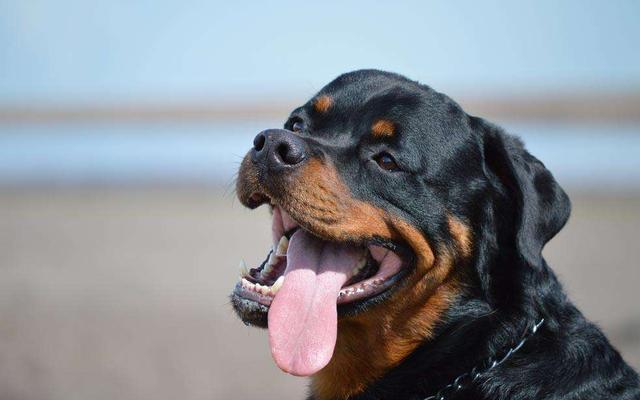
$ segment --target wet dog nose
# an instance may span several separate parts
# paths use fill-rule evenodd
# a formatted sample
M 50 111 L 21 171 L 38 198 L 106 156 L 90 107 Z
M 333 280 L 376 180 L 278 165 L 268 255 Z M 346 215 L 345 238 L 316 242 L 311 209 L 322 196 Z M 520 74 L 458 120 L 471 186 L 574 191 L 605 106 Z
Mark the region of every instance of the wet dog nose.
M 290 131 L 282 129 L 270 129 L 260 133 L 254 138 L 253 145 L 254 143 L 253 154 L 254 160 L 259 163 L 265 163 L 267 168 L 271 170 L 276 170 L 298 166 L 307 158 L 307 149 L 304 140 Z

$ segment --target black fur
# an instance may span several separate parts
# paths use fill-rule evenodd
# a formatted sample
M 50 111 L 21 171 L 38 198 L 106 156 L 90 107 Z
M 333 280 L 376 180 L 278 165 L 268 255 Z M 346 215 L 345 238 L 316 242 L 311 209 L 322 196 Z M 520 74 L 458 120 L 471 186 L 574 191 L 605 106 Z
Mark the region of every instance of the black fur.
M 543 164 L 525 150 L 521 141 L 482 119 L 466 115 L 453 101 L 429 88 L 396 75 L 377 71 L 358 71 L 341 76 L 321 92 L 331 95 L 345 114 L 356 115 L 320 123 L 328 131 L 339 124 L 341 133 L 355 130 L 359 120 L 369 127 L 372 119 L 385 116 L 398 122 L 401 139 L 396 141 L 393 154 L 399 162 L 408 164 L 413 173 L 393 179 L 376 179 L 340 162 L 337 167 L 350 182 L 350 187 L 363 198 L 401 212 L 434 238 L 439 236 L 433 226 L 442 217 L 429 217 L 429 213 L 442 215 L 445 208 L 454 209 L 457 215 L 472 224 L 475 233 L 473 279 L 439 326 L 436 338 L 424 344 L 404 362 L 354 399 L 421 399 L 433 394 L 464 372 L 515 345 L 528 325 L 544 316 L 545 322 L 540 331 L 518 352 L 474 386 L 451 398 L 460 399 L 640 399 L 640 385 L 637 374 L 626 364 L 597 327 L 585 319 L 566 297 L 559 282 L 541 255 L 542 247 L 566 224 L 570 211 L 570 200 Z M 354 114 L 353 109 L 364 110 L 365 115 Z M 365 181 L 387 187 L 373 187 Z
M 640 399 L 639 377 L 623 360 L 597 327 L 585 319 L 566 297 L 558 280 L 541 255 L 542 248 L 565 225 L 570 213 L 570 201 L 565 193 L 542 163 L 526 151 L 520 140 L 483 119 L 467 115 L 454 101 L 428 87 L 395 74 L 372 70 L 362 70 L 340 76 L 320 91 L 334 100 L 328 113 L 315 113 L 311 102 L 293 112 L 284 128 L 292 129 L 294 122 L 303 122 L 304 130 L 300 132 L 317 156 L 330 158 L 355 196 L 397 214 L 418 228 L 433 243 L 452 242 L 447 230 L 446 217 L 449 212 L 470 226 L 474 235 L 471 262 L 458 268 L 467 268 L 465 288 L 437 326 L 435 338 L 424 343 L 402 363 L 371 385 L 353 399 L 421 399 L 433 394 L 461 374 L 468 371 L 489 357 L 497 356 L 516 344 L 529 325 L 544 317 L 545 322 L 540 331 L 507 361 L 476 384 L 452 397 L 456 399 Z M 371 138 L 370 126 L 378 118 L 392 119 L 398 130 L 393 137 L 383 140 Z M 390 153 L 397 161 L 401 171 L 384 171 L 371 159 L 382 151 Z

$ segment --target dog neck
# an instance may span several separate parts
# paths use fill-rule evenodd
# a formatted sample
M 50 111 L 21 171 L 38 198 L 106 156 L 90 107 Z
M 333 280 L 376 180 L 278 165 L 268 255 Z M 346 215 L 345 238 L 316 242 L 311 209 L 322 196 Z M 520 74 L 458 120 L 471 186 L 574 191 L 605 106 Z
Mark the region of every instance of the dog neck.
M 461 292 L 460 282 L 463 270 L 460 256 L 469 255 L 466 245 L 455 251 L 441 250 L 437 258 L 423 236 L 409 229 L 403 236 L 417 252 L 415 275 L 409 278 L 413 283 L 397 292 L 388 300 L 372 307 L 364 313 L 350 318 L 344 318 L 339 321 L 336 346 L 331 362 L 312 378 L 311 391 L 315 400 L 346 399 L 362 392 L 373 382 L 401 363 L 421 345 L 434 337 L 436 326 Z M 469 236 L 466 229 L 463 236 Z M 457 263 L 459 268 L 453 268 Z
M 337 342 L 333 357 L 330 363 L 312 378 L 311 387 L 312 395 L 314 400 L 346 399 L 361 392 L 374 381 L 396 366 L 424 342 L 433 336 L 435 324 L 449 306 L 458 291 L 455 281 L 451 280 L 431 290 L 422 292 L 426 298 L 416 306 L 411 308 L 375 307 L 364 315 L 351 318 L 345 318 L 339 322 Z M 429 284 L 426 280 L 423 284 Z

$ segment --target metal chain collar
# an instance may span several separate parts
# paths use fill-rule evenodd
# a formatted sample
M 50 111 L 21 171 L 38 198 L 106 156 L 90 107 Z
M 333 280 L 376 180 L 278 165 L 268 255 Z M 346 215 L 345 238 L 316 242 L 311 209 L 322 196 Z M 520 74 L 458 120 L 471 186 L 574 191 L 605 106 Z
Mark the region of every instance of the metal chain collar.
M 459 376 L 451 383 L 441 389 L 434 395 L 425 398 L 424 400 L 446 400 L 447 397 L 452 394 L 460 391 L 475 383 L 489 372 L 503 363 L 512 355 L 520 349 L 526 342 L 530 338 L 536 333 L 544 321 L 544 317 L 542 319 L 526 331 L 519 343 L 514 347 L 510 348 L 504 356 L 500 359 L 495 359 L 491 357 L 485 361 L 483 365 L 485 368 L 476 366 L 470 371 Z

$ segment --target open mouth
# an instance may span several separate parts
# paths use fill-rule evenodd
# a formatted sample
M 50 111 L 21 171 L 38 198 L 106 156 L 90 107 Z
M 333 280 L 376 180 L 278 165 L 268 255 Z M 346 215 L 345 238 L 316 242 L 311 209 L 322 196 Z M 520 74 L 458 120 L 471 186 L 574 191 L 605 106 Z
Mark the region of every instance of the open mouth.
M 257 268 L 249 268 L 242 262 L 240 268 L 241 279 L 236 289 L 236 293 L 247 299 L 253 300 L 266 306 L 270 305 L 273 299 L 283 285 L 288 264 L 288 258 L 289 244 L 293 236 L 305 236 L 304 242 L 314 241 L 325 247 L 323 254 L 333 252 L 335 256 L 345 256 L 347 263 L 340 262 L 344 274 L 347 280 L 337 294 L 337 304 L 343 304 L 353 302 L 374 296 L 382 292 L 394 283 L 394 278 L 401 269 L 401 259 L 391 250 L 380 245 L 373 244 L 360 246 L 344 244 L 342 245 L 325 241 L 304 230 L 279 207 L 273 206 L 273 246 L 264 261 Z
M 262 265 L 250 269 L 241 263 L 241 277 L 232 295 L 232 302 L 245 322 L 264 326 L 268 319 L 269 334 L 273 357 L 280 368 L 295 375 L 311 375 L 325 366 L 331 359 L 337 336 L 337 312 L 356 312 L 364 305 L 375 302 L 384 297 L 407 272 L 406 264 L 400 254 L 405 255 L 398 245 L 374 239 L 361 243 L 336 242 L 324 239 L 309 231 L 296 221 L 281 206 L 273 205 L 272 225 L 273 245 Z M 270 201 L 262 199 L 261 203 Z

